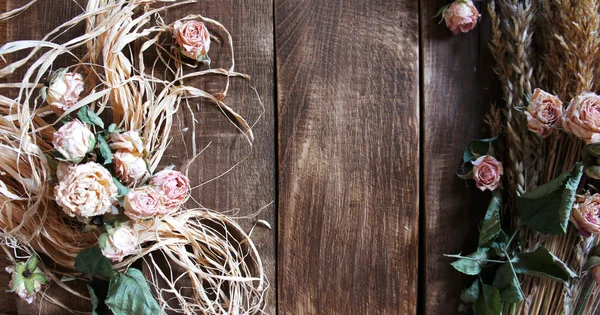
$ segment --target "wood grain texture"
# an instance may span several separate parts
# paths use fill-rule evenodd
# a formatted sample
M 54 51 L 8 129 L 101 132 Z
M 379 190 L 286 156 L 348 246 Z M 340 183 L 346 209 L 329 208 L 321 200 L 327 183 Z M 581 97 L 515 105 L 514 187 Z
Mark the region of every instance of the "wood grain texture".
M 279 246 L 278 257 L 279 313 L 286 314 L 415 314 L 417 305 L 419 148 L 418 27 L 417 1 L 275 0 L 279 149 Z
M 423 283 L 423 314 L 457 313 L 459 292 L 471 283 L 472 279 L 457 272 L 449 264 L 452 260 L 442 257 L 444 253 L 467 252 L 476 248 L 477 224 L 482 218 L 491 195 L 477 190 L 472 184 L 470 188 L 455 173 L 460 164 L 464 148 L 470 140 L 489 136 L 489 131 L 483 120 L 490 104 L 497 100 L 499 86 L 492 71 L 493 59 L 487 45 L 489 29 L 487 12 L 482 12 L 482 23 L 470 33 L 453 36 L 443 23 L 438 25 L 439 20 L 430 18 L 449 0 L 421 0 L 421 22 L 423 63 L 424 149 L 424 183 L 422 191 L 425 209 L 425 262 L 419 264 L 425 268 Z
M 200 14 L 217 20 L 227 27 L 233 36 L 236 58 L 236 70 L 253 76 L 251 82 L 241 79 L 232 81 L 232 87 L 225 102 L 252 123 L 261 118 L 253 129 L 256 140 L 251 148 L 243 136 L 218 109 L 207 103 L 191 103 L 192 113 L 184 105 L 176 118 L 175 130 L 190 128 L 186 133 L 174 132 L 171 144 L 161 165 L 174 165 L 178 169 L 183 168 L 192 157 L 192 127 L 196 118 L 196 144 L 198 151 L 208 147 L 194 162 L 188 173 L 193 186 L 202 185 L 192 191 L 193 199 L 205 207 L 240 217 L 240 222 L 246 231 L 250 230 L 256 220 L 263 219 L 275 226 L 275 206 L 267 206 L 275 201 L 275 153 L 273 9 L 272 1 L 252 0 L 227 0 L 223 1 L 203 1 L 169 11 L 165 17 L 168 22 L 191 14 Z M 86 1 L 55 0 L 39 2 L 20 16 L 8 23 L 6 40 L 40 38 L 67 18 L 82 11 L 78 5 Z M 276 232 L 258 226 L 252 235 L 262 258 L 271 287 L 267 295 L 266 313 L 274 314 L 276 306 L 275 258 Z M 18 313 L 23 314 L 65 314 L 63 310 L 45 303 L 30 306 L 18 301 Z M 224 46 L 214 41 L 210 51 L 214 67 L 228 67 L 231 59 Z M 89 311 L 91 307 L 89 302 L 72 299 L 65 293 L 56 293 L 71 309 Z M 216 91 L 224 85 L 224 80 L 217 79 L 210 82 L 200 81 L 201 86 L 210 91 Z M 7 0 L 9 9 L 25 4 L 26 0 Z M 235 164 L 245 159 L 243 163 L 217 180 L 210 180 L 224 173 Z M 263 103 L 262 108 L 253 86 L 257 90 Z M 198 207 L 197 203 L 189 202 L 188 207 Z M 16 296 L 5 294 L 16 300 Z M 86 291 L 85 284 L 80 290 Z

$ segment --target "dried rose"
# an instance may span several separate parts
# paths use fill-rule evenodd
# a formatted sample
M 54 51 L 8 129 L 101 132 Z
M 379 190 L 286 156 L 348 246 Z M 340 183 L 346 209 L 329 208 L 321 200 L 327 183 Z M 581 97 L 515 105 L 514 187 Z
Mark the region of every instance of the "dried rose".
M 134 131 L 129 131 L 122 133 L 113 133 L 110 138 L 110 149 L 115 150 L 127 151 L 132 153 L 143 154 L 144 150 L 144 145 L 142 140 L 138 132 Z
M 65 111 L 72 107 L 78 100 L 80 95 L 84 89 L 83 77 L 79 74 L 69 72 L 64 74 L 62 70 L 54 74 L 55 78 L 52 79 L 45 91 L 45 100 L 51 107 L 59 111 Z
M 461 32 L 465 33 L 470 31 L 475 28 L 481 15 L 479 13 L 477 9 L 471 0 L 458 0 L 450 4 L 443 14 L 444 19 L 447 26 L 453 33 L 453 34 L 457 34 Z
M 44 273 L 37 265 L 37 257 L 32 255 L 26 263 L 21 262 L 17 263 L 13 266 L 9 266 L 4 269 L 11 274 L 11 280 L 9 283 L 10 291 L 17 293 L 20 298 L 24 300 L 30 305 L 35 300 L 37 292 L 41 289 L 43 285 L 48 284 L 49 282 Z
M 587 237 L 591 236 L 591 234 L 600 234 L 600 194 L 591 195 L 588 193 L 584 195 L 578 195 L 572 209 L 570 221 L 576 226 L 582 236 Z
M 104 214 L 111 211 L 112 206 L 117 203 L 117 188 L 112 179 L 111 175 L 106 168 L 94 162 L 74 166 L 73 169 L 64 176 L 54 188 L 55 198 L 57 203 L 67 215 L 74 217 L 78 216 L 85 217 L 91 217 Z
M 68 163 L 63 162 L 59 162 L 57 165 L 56 174 L 58 180 L 60 181 L 64 178 L 74 169 L 75 165 Z
M 189 180 L 185 175 L 180 172 L 171 170 L 164 170 L 159 172 L 152 177 L 149 184 L 158 188 L 166 197 L 165 206 L 170 210 L 177 208 L 185 202 L 189 196 L 189 192 L 190 188 L 189 184 Z
M 495 190 L 500 184 L 501 175 L 503 175 L 503 168 L 502 163 L 497 160 L 493 157 L 489 155 L 485 155 L 480 157 L 476 160 L 472 162 L 473 166 L 473 178 L 476 182 L 476 186 L 483 191 L 487 189 L 491 191 Z
M 544 138 L 548 137 L 552 133 L 554 128 L 560 124 L 563 111 L 563 103 L 557 97 L 538 88 L 534 92 L 529 104 L 526 114 L 528 122 L 528 129 Z
M 163 194 L 153 186 L 144 186 L 131 190 L 125 197 L 123 206 L 125 210 L 125 214 L 132 220 L 137 221 L 151 218 L 158 215 L 162 215 L 168 212 L 164 205 L 165 198 Z
M 107 234 L 102 234 L 99 238 L 99 245 L 104 256 L 110 259 L 114 262 L 121 262 L 125 256 L 128 256 L 136 253 L 139 246 L 139 241 L 136 233 L 131 226 L 126 224 L 112 230 Z
M 204 23 L 193 20 L 184 22 L 177 21 L 174 25 L 174 36 L 177 44 L 180 46 L 182 54 L 192 59 L 199 61 L 203 61 L 208 60 L 207 54 L 210 47 L 210 35 Z
M 587 92 L 580 95 L 571 101 L 564 114 L 562 120 L 563 127 L 566 131 L 575 135 L 586 142 L 586 144 L 596 143 L 600 143 L 600 96 L 594 93 Z
M 76 119 L 60 127 L 54 134 L 52 143 L 57 152 L 58 152 L 62 155 L 64 159 L 72 163 L 79 163 L 84 158 L 87 153 L 92 151 L 97 143 L 93 133 L 79 120 Z
M 119 150 L 113 156 L 114 163 L 115 167 L 115 171 L 118 177 L 123 183 L 130 184 L 139 182 L 147 173 L 147 166 L 146 161 L 142 158 L 140 154 L 129 153 L 129 151 Z

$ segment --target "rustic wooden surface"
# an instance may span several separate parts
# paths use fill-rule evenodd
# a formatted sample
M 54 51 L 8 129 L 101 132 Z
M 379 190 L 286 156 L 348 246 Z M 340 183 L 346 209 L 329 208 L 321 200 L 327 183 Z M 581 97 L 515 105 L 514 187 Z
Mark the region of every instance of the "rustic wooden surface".
M 419 143 L 418 1 L 354 1 L 286 0 L 275 2 L 279 145 L 279 249 L 278 253 L 279 313 L 286 314 L 413 314 L 417 307 Z
M 177 127 L 192 127 L 192 116 L 199 121 L 196 133 L 198 150 L 210 145 L 189 171 L 194 184 L 201 184 L 226 171 L 238 161 L 248 158 L 230 173 L 193 191 L 194 198 L 208 208 L 248 217 L 264 207 L 256 218 L 240 220 L 247 231 L 258 218 L 270 222 L 274 229 L 256 228 L 252 235 L 260 251 L 271 283 L 266 310 L 268 314 L 455 314 L 458 292 L 466 286 L 468 280 L 452 270 L 442 253 L 455 253 L 473 246 L 477 225 L 489 196 L 469 188 L 454 176 L 465 144 L 472 138 L 488 135 L 482 118 L 498 95 L 497 84 L 490 67 L 492 60 L 486 43 L 489 25 L 484 11 L 483 25 L 467 35 L 454 36 L 432 16 L 450 0 L 352 0 L 208 0 L 168 12 L 167 21 L 195 12 L 219 20 L 230 30 L 235 42 L 237 70 L 252 75 L 252 81 L 236 80 L 227 102 L 252 123 L 262 116 L 254 128 L 256 139 L 252 151 L 237 130 L 213 106 L 202 103 L 193 114 L 185 110 L 178 113 Z M 42 0 L 14 20 L 0 24 L 0 41 L 39 38 L 67 17 L 78 13 L 84 0 Z M 27 306 L 11 293 L 6 293 L 8 278 L 0 269 L 0 314 L 64 314 L 62 310 L 47 304 Z M 191 153 L 191 134 L 174 134 L 171 148 L 165 156 L 164 164 L 185 165 Z M 70 301 L 66 293 L 56 293 L 75 310 L 90 310 L 86 301 Z M 0 0 L 0 12 L 24 4 L 27 0 Z M 229 62 L 218 45 L 212 46 L 214 64 Z M 252 88 L 256 87 L 264 105 L 264 112 Z M 213 82 L 207 88 L 218 88 Z
M 490 104 L 497 100 L 499 86 L 491 68 L 493 59 L 487 45 L 490 26 L 486 9 L 481 9 L 482 23 L 470 33 L 454 36 L 436 19 L 431 18 L 448 0 L 421 0 L 422 66 L 423 79 L 422 94 L 424 107 L 423 120 L 423 163 L 424 179 L 422 193 L 425 219 L 424 234 L 424 256 L 420 266 L 422 270 L 421 285 L 422 301 L 422 314 L 440 314 L 441 309 L 453 313 L 457 311 L 459 300 L 456 295 L 473 280 L 460 275 L 449 264 L 452 260 L 443 257 L 443 253 L 457 253 L 476 249 L 477 233 L 477 224 L 482 218 L 491 195 L 465 185 L 465 181 L 458 178 L 456 172 L 461 163 L 463 149 L 470 140 L 489 136 L 489 129 L 484 123 L 484 115 L 488 112 Z M 481 1 L 476 5 L 481 8 Z

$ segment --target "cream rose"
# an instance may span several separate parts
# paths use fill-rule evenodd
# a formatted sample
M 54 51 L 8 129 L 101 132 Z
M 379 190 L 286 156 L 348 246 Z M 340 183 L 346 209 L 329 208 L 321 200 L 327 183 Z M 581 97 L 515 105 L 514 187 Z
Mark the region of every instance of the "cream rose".
M 476 186 L 483 191 L 487 189 L 491 191 L 495 190 L 500 184 L 501 175 L 503 175 L 503 170 L 502 163 L 497 160 L 494 157 L 487 155 L 480 157 L 472 163 L 473 165 L 473 178 L 476 182 Z
M 443 15 L 445 22 L 447 26 L 453 33 L 453 34 L 457 34 L 461 32 L 465 33 L 470 31 L 474 29 L 480 17 L 481 16 L 471 0 L 457 0 L 452 3 L 445 11 Z
M 123 206 L 125 210 L 125 214 L 132 220 L 137 221 L 151 218 L 158 215 L 162 215 L 168 212 L 164 204 L 165 200 L 165 196 L 153 186 L 144 186 L 131 190 L 125 197 Z
M 589 195 L 591 194 L 581 195 L 583 196 L 578 195 L 572 209 L 570 221 L 574 224 L 582 236 L 588 237 L 592 234 L 600 234 L 600 194 Z
M 129 131 L 122 133 L 113 133 L 110 138 L 110 149 L 115 150 L 127 151 L 133 153 L 143 154 L 144 150 L 144 145 L 142 140 L 138 132 L 134 131 Z
M 164 170 L 159 172 L 152 177 L 149 183 L 150 185 L 155 186 L 163 193 L 166 198 L 165 202 L 165 206 L 170 210 L 177 208 L 183 204 L 189 196 L 189 192 L 190 188 L 189 184 L 189 180 L 185 175 L 180 172 L 171 170 Z
M 594 93 L 587 92 L 580 95 L 573 99 L 564 113 L 562 121 L 563 127 L 566 131 L 575 135 L 586 142 L 587 144 L 600 142 L 600 97 Z
M 85 217 L 91 217 L 104 214 L 111 211 L 112 206 L 117 203 L 117 187 L 113 182 L 111 174 L 102 166 L 94 162 L 77 165 L 61 179 L 54 189 L 55 197 L 57 203 L 67 215 L 74 217 L 78 216 Z
M 67 110 L 73 106 L 78 100 L 80 95 L 84 89 L 83 77 L 77 73 L 70 73 L 70 72 L 59 76 L 52 81 L 46 91 L 46 95 L 45 99 L 50 106 L 61 111 Z
M 526 114 L 528 122 L 528 129 L 544 138 L 548 137 L 552 133 L 554 128 L 561 123 L 561 121 L 563 110 L 563 103 L 557 97 L 538 88 L 535 90 L 528 106 Z
M 192 20 L 184 22 L 177 21 L 174 25 L 174 36 L 177 44 L 180 46 L 182 54 L 192 59 L 200 61 L 207 59 L 207 54 L 210 47 L 210 35 L 204 23 Z
M 128 225 L 124 225 L 111 231 L 108 235 L 102 234 L 106 236 L 100 238 L 100 247 L 103 255 L 115 262 L 121 262 L 125 256 L 128 256 L 136 253 L 139 246 L 139 241 L 136 232 Z
M 115 167 L 115 171 L 119 178 L 123 183 L 130 184 L 139 182 L 147 173 L 147 165 L 145 160 L 141 156 L 141 155 L 119 150 L 113 156 L 114 163 Z
M 68 161 L 72 163 L 79 163 L 85 156 L 89 152 L 93 150 L 96 144 L 96 140 L 94 134 L 79 120 L 76 119 L 64 125 L 54 133 L 52 142 L 55 149 Z

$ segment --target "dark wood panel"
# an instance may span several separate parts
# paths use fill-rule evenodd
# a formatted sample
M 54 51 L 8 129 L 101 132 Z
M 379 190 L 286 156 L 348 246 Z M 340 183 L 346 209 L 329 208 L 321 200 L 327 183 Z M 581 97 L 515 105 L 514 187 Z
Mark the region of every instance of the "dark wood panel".
M 456 171 L 460 164 L 464 147 L 471 139 L 489 136 L 489 131 L 484 122 L 484 116 L 498 95 L 498 86 L 491 67 L 493 61 L 487 45 L 489 28 L 486 9 L 482 9 L 482 24 L 470 33 L 453 36 L 443 23 L 438 25 L 439 19 L 430 18 L 449 0 L 421 0 L 422 61 L 423 73 L 424 135 L 424 170 L 423 197 L 425 209 L 425 261 L 420 264 L 425 270 L 422 289 L 424 314 L 457 313 L 459 292 L 469 284 L 469 279 L 456 271 L 448 264 L 452 261 L 443 257 L 444 253 L 466 252 L 476 247 L 477 223 L 484 215 L 487 200 L 492 196 L 488 192 L 483 193 L 474 187 L 466 187 L 465 182 L 456 176 Z
M 245 230 L 249 231 L 256 220 L 263 219 L 275 226 L 275 206 L 271 205 L 275 198 L 275 154 L 273 5 L 272 1 L 252 0 L 229 0 L 225 1 L 203 1 L 169 11 L 164 18 L 169 21 L 191 14 L 200 14 L 218 20 L 231 32 L 235 46 L 236 70 L 251 75 L 253 80 L 234 79 L 226 102 L 251 123 L 262 117 L 253 129 L 256 140 L 251 148 L 243 136 L 220 111 L 207 103 L 192 104 L 193 115 L 184 105 L 178 114 L 174 128 L 190 128 L 186 134 L 174 132 L 171 145 L 166 153 L 162 164 L 183 168 L 192 156 L 192 130 L 193 118 L 197 119 L 196 144 L 198 151 L 208 146 L 190 168 L 189 175 L 193 185 L 207 183 L 192 192 L 194 199 L 207 208 L 241 217 L 254 216 L 259 210 L 264 209 L 251 219 L 240 220 Z M 8 23 L 8 40 L 39 38 L 66 18 L 77 13 L 81 10 L 75 1 L 65 0 L 39 2 L 20 16 Z M 266 312 L 274 315 L 276 306 L 275 258 L 276 232 L 263 228 L 255 228 L 253 238 L 261 254 L 271 288 L 267 296 Z M 224 46 L 214 42 L 211 49 L 214 67 L 228 66 L 231 59 Z M 28 306 L 19 301 L 19 312 L 23 314 L 38 313 L 38 306 Z M 63 314 L 64 310 L 44 304 L 41 309 L 43 314 Z M 66 304 L 77 310 L 89 310 L 89 302 L 75 302 Z M 210 90 L 215 90 L 225 82 L 218 79 L 210 83 L 198 82 Z M 25 4 L 26 0 L 7 0 L 9 9 Z M 210 181 L 244 159 L 243 163 L 219 179 Z M 255 92 L 253 86 L 258 91 L 264 106 L 264 111 Z M 67 300 L 67 295 L 60 293 L 62 301 Z
M 275 0 L 275 7 L 279 148 L 279 239 L 278 263 L 279 313 L 284 314 L 411 314 L 416 313 L 417 293 L 419 152 L 418 25 L 417 1 Z

